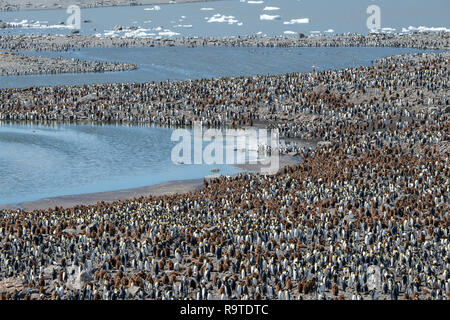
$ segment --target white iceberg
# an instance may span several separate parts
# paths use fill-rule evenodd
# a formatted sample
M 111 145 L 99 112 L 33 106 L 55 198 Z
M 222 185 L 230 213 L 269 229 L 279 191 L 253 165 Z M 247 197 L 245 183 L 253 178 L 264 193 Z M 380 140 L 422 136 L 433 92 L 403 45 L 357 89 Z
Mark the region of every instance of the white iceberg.
M 209 18 L 207 18 L 207 22 L 210 23 L 225 23 L 232 24 L 240 22 L 234 18 L 236 17 L 230 15 L 230 16 L 223 15 L 219 14 L 216 14 Z
M 274 15 L 262 14 L 264 15 L 260 15 L 260 20 L 279 20 L 281 18 L 280 15 Z
M 280 9 L 279 7 L 273 7 L 267 6 L 262 10 L 265 11 L 276 11 Z
M 404 33 L 413 32 L 450 32 L 450 29 L 448 29 L 444 27 L 432 27 L 420 26 L 418 27 L 410 26 L 407 28 L 402 28 L 402 32 Z
M 159 32 L 158 35 L 163 36 L 167 36 L 172 37 L 170 36 L 180 35 L 180 33 L 178 33 L 168 30 L 164 30 L 166 31 Z
M 286 21 L 282 23 L 286 25 L 301 24 L 306 24 L 310 22 L 309 18 L 299 18 L 297 19 L 291 19 L 290 21 Z
M 157 5 L 156 5 L 153 7 L 143 9 L 146 11 L 157 11 L 161 10 L 161 7 Z

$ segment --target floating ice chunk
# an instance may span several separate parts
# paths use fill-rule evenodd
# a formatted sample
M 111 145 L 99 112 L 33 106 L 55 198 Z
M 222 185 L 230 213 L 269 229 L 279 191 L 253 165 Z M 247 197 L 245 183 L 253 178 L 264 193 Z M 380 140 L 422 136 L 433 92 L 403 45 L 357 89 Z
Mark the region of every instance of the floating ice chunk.
M 386 28 L 382 28 L 381 31 L 384 32 L 388 33 L 396 31 L 396 30 L 395 28 L 385 27 Z
M 404 33 L 413 32 L 450 32 L 450 29 L 448 29 L 444 27 L 432 27 L 420 26 L 418 27 L 410 26 L 407 28 L 402 28 L 402 32 Z
M 202 11 L 211 11 L 215 9 L 213 8 L 205 7 L 200 9 Z
M 159 32 L 158 35 L 163 36 L 167 36 L 172 37 L 170 36 L 180 35 L 180 33 L 178 33 L 168 30 L 164 30 L 166 31 Z
M 242 26 L 244 24 L 242 22 L 238 22 L 237 25 L 238 26 Z
M 286 25 L 299 24 L 306 24 L 310 22 L 309 18 L 300 18 L 298 19 L 291 19 L 290 21 L 286 21 L 282 23 Z
M 225 23 L 232 24 L 240 22 L 234 18 L 236 17 L 229 15 L 231 16 L 227 16 L 219 14 L 215 14 L 206 21 L 209 23 L 222 23 L 227 22 Z
M 288 30 L 283 32 L 285 33 L 283 34 L 288 34 L 292 35 L 293 34 L 297 34 L 297 32 L 292 31 Z
M 265 2 L 263 1 L 258 1 L 250 0 L 246 2 L 249 4 L 262 4 Z
M 260 20 L 279 20 L 281 18 L 280 15 L 274 15 L 262 14 L 264 15 L 260 15 Z
M 332 33 L 336 32 L 332 29 L 329 29 L 323 32 L 327 33 Z
M 192 28 L 192 25 L 185 25 L 177 24 L 179 25 L 175 25 L 174 27 L 181 28 Z
M 265 11 L 276 11 L 280 9 L 279 7 L 273 7 L 267 6 L 262 10 Z
M 153 7 L 143 9 L 146 11 L 157 11 L 161 10 L 161 7 L 157 5 L 156 5 Z

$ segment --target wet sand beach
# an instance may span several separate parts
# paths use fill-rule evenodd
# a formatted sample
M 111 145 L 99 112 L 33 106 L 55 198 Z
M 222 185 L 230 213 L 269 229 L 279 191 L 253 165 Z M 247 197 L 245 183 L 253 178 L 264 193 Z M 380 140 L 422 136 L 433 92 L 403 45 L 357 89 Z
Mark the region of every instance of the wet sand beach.
M 69 208 L 78 205 L 92 205 L 102 201 L 106 203 L 143 197 L 152 196 L 159 196 L 188 193 L 199 189 L 203 184 L 203 179 L 174 181 L 151 186 L 129 189 L 107 192 L 103 192 L 87 194 L 62 196 L 53 198 L 49 198 L 9 205 L 0 205 L 0 210 L 5 209 L 19 208 L 26 211 L 41 210 L 57 207 Z

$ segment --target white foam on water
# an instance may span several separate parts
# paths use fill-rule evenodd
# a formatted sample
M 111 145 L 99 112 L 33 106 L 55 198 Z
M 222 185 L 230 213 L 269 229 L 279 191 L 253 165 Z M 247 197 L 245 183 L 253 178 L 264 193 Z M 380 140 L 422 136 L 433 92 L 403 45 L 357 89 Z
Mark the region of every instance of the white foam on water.
M 336 31 L 333 29 L 329 29 L 323 32 L 327 33 L 333 33 Z
M 301 24 L 306 24 L 310 22 L 309 18 L 299 18 L 297 19 L 291 19 L 290 21 L 286 21 L 282 23 L 286 25 Z
M 275 20 L 279 20 L 281 18 L 280 15 L 274 15 L 262 14 L 264 15 L 260 15 L 260 20 L 268 20 L 270 21 Z
M 242 26 L 244 24 L 242 22 L 238 22 L 237 25 L 238 26 Z
M 265 11 L 276 11 L 281 9 L 278 7 L 273 7 L 267 6 L 262 10 Z

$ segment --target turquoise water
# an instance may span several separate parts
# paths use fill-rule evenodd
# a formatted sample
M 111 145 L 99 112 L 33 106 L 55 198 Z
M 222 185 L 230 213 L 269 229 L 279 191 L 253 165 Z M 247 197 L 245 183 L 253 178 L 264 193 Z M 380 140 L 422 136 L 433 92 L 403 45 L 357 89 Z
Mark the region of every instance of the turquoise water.
M 369 5 L 378 5 L 381 10 L 381 27 L 387 30 L 395 29 L 395 32 L 401 32 L 411 26 L 416 28 L 420 26 L 450 28 L 449 19 L 450 1 L 446 0 L 376 0 L 267 0 L 253 4 L 236 0 L 215 1 L 181 4 L 163 4 L 158 6 L 161 10 L 144 10 L 154 8 L 154 6 L 115 7 L 86 9 L 82 10 L 81 20 L 91 20 L 91 23 L 82 23 L 80 34 L 93 34 L 117 36 L 146 36 L 150 37 L 185 36 L 208 36 L 287 35 L 299 33 L 310 34 L 320 34 L 355 32 L 365 34 L 369 32 L 366 22 L 369 16 L 366 11 Z M 59 21 L 65 22 L 69 16 L 65 10 L 46 10 L 15 12 L 0 12 L 0 20 L 22 24 L 22 28 L 0 30 L 0 34 L 4 33 L 51 34 L 69 34 L 70 30 L 57 24 Z M 117 32 L 111 32 L 117 24 L 126 27 L 135 27 L 140 30 Z M 309 19 L 309 23 L 285 24 L 293 19 L 305 19 Z M 260 15 L 272 16 L 273 20 L 261 20 Z M 279 10 L 265 11 L 265 7 L 279 8 Z M 204 8 L 213 10 L 202 10 Z
M 352 48 L 340 47 L 306 48 L 255 48 L 233 47 L 199 47 L 195 48 L 179 47 L 157 47 L 153 48 L 91 48 L 68 52 L 32 53 L 30 54 L 52 57 L 62 56 L 68 58 L 77 58 L 86 60 L 118 61 L 138 64 L 138 70 L 114 73 L 63 74 L 53 75 L 19 76 L 0 77 L 0 88 L 57 85 L 69 85 L 120 82 L 140 82 L 193 79 L 232 76 L 279 74 L 293 72 L 308 72 L 313 70 L 312 66 L 316 64 L 317 70 L 334 69 L 364 65 L 370 65 L 372 61 L 381 57 L 400 54 L 420 52 L 419 50 L 404 48 Z
M 0 123 L 0 204 L 15 203 L 65 195 L 110 191 L 153 185 L 168 181 L 195 179 L 215 174 L 210 171 L 215 168 L 221 169 L 219 174 L 228 175 L 238 173 L 240 170 L 231 165 L 179 164 L 171 162 L 171 150 L 180 140 L 170 141 L 174 129 L 157 127 L 113 125 L 75 125 L 61 124 L 57 125 L 17 124 Z

